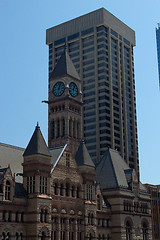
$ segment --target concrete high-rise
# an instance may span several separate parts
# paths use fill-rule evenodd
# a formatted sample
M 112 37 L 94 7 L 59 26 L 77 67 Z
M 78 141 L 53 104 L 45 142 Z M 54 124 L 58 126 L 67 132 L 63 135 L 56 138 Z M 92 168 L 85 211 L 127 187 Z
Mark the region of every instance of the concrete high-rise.
M 135 91 L 134 65 L 133 48 L 135 45 L 135 32 L 105 9 L 103 8 L 77 18 L 54 27 L 47 30 L 46 37 L 46 42 L 49 47 L 49 74 L 52 72 L 59 58 L 63 53 L 66 47 L 70 57 L 82 81 L 83 103 L 84 101 L 83 112 L 83 118 L 84 138 L 89 152 L 94 162 L 99 161 L 108 147 L 118 150 L 126 162 L 139 173 L 138 147 L 137 134 L 136 106 Z M 49 92 L 53 90 L 49 83 Z
M 160 23 L 158 23 L 158 27 L 156 29 L 156 35 L 157 47 L 157 51 L 158 65 L 159 80 L 159 88 L 160 86 Z

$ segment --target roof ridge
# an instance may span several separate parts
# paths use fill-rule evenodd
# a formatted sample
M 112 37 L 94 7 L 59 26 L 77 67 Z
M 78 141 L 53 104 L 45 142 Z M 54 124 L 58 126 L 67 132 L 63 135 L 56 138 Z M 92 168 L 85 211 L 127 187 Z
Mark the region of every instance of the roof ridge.
M 10 148 L 22 150 L 25 150 L 25 148 L 20 147 L 9 144 L 4 143 L 0 142 L 0 146 L 9 147 Z

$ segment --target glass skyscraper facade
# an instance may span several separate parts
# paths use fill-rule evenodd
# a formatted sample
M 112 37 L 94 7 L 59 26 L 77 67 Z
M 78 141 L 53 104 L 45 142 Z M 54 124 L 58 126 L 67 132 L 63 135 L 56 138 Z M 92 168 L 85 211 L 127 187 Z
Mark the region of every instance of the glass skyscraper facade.
M 158 74 L 159 78 L 159 89 L 160 87 L 160 23 L 158 23 L 158 27 L 156 29 L 156 34 L 157 48 L 157 52 L 158 66 L 158 72 L 159 76 Z
M 135 90 L 134 65 L 133 47 L 135 46 L 135 35 L 134 31 L 106 10 L 102 8 L 98 10 L 82 16 L 54 27 L 47 30 L 46 42 L 49 47 L 49 73 L 51 73 L 59 58 L 66 47 L 77 71 L 82 81 L 83 97 L 84 106 L 83 107 L 83 125 L 85 142 L 92 159 L 96 163 L 102 157 L 108 147 L 118 150 L 121 155 L 127 163 L 139 173 L 138 147 L 137 132 L 136 107 Z M 49 86 L 49 91 L 53 90 Z

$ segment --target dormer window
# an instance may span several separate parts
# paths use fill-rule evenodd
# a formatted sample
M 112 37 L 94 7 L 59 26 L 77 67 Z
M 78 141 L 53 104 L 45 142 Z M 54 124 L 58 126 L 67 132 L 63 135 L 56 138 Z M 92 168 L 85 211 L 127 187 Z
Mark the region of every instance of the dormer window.
M 5 200 L 10 200 L 10 196 L 11 186 L 9 185 L 11 185 L 9 181 L 7 179 L 5 189 Z

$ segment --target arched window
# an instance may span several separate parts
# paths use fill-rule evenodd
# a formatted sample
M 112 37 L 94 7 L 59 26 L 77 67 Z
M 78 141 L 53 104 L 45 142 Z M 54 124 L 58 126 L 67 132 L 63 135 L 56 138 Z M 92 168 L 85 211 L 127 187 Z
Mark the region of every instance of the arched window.
M 89 240 L 93 240 L 93 236 L 90 232 L 89 236 Z
M 60 136 L 60 120 L 58 118 L 57 123 L 57 138 L 61 137 Z
M 70 184 L 66 183 L 66 196 L 69 196 L 69 185 Z
M 55 137 L 55 121 L 53 119 L 52 124 L 52 129 L 51 127 L 52 130 L 51 131 L 52 135 L 51 136 L 53 140 Z
M 100 196 L 98 194 L 97 197 L 97 209 L 100 210 L 101 208 L 100 200 Z
M 45 232 L 42 232 L 41 240 L 45 240 L 46 239 L 45 236 L 46 238 Z
M 81 123 L 77 122 L 77 137 L 79 140 L 80 136 L 80 124 Z
M 148 230 L 146 222 L 145 224 L 144 222 L 142 226 L 143 236 L 143 240 L 147 240 L 147 232 Z
M 19 234 L 16 232 L 15 240 L 18 240 L 19 238 Z
M 88 225 L 91 225 L 91 214 L 89 212 L 88 217 Z
M 71 194 L 73 198 L 74 196 L 74 190 L 75 190 L 74 186 L 72 186 L 71 190 Z
M 62 137 L 66 136 L 65 135 L 65 119 L 62 119 Z
M 126 240 L 131 240 L 131 226 L 128 220 L 126 223 Z
M 5 222 L 6 220 L 6 211 L 3 211 L 2 216 L 2 221 Z
M 40 215 L 40 221 L 42 224 L 43 220 L 43 216 L 44 212 L 42 208 L 41 210 Z
M 70 119 L 69 122 L 69 136 L 72 137 L 72 119 Z
M 77 187 L 77 198 L 80 198 L 80 189 L 81 188 Z
M 5 200 L 10 200 L 10 183 L 7 179 L 5 189 Z
M 94 216 L 95 215 L 91 214 L 91 225 L 94 225 Z
M 6 239 L 7 240 L 9 240 L 10 236 L 9 232 L 7 232 Z
M 5 240 L 5 233 L 3 231 L 2 236 L 2 240 Z
M 56 182 L 54 185 L 54 194 L 57 195 L 58 195 L 58 186 Z
M 48 213 L 47 208 L 44 213 L 44 222 L 47 223 L 47 219 Z
M 107 240 L 110 240 L 110 235 L 108 233 L 107 238 Z
M 19 213 L 17 211 L 16 214 L 15 221 L 18 222 L 19 220 L 18 215 L 19 217 Z
M 21 222 L 24 222 L 24 214 L 25 213 L 21 212 Z
M 60 195 L 63 196 L 63 184 L 60 184 Z
M 11 222 L 11 211 L 9 211 L 8 214 L 8 222 Z
M 19 240 L 22 240 L 22 233 L 20 233 Z

